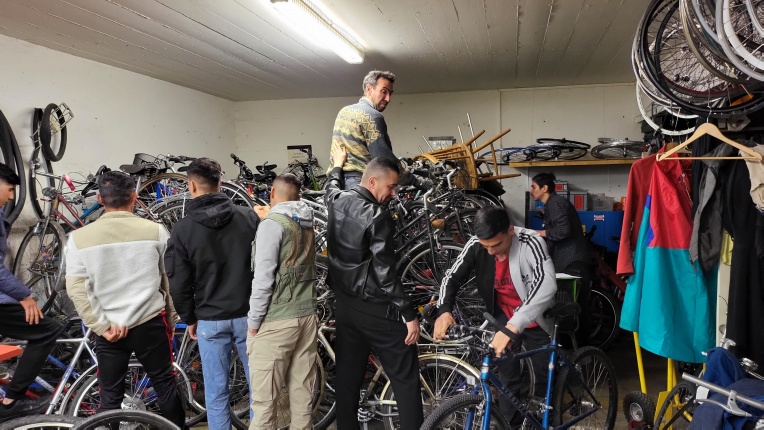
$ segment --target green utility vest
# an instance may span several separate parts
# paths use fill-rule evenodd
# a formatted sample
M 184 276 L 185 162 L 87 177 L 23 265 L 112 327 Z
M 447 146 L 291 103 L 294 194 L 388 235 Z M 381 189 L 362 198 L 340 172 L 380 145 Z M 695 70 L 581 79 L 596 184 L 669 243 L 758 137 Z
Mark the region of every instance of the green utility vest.
M 274 290 L 268 310 L 264 318 L 263 323 L 307 316 L 316 312 L 316 283 L 314 230 L 303 228 L 295 221 L 283 214 L 275 214 L 271 213 L 266 218 L 279 223 L 282 228 L 282 236 L 279 255 L 279 263 L 275 279 Z M 253 245 L 252 256 L 253 265 L 256 251 Z

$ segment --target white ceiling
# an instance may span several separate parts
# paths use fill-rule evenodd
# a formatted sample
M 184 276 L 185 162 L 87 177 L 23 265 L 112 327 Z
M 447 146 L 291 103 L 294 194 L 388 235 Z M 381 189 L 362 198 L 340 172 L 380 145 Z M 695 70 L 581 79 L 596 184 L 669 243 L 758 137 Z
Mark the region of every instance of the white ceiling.
M 185 86 L 235 101 L 360 95 L 362 76 L 370 69 L 390 70 L 397 74 L 396 93 L 421 93 L 506 88 L 625 82 L 634 81 L 629 59 L 632 39 L 649 0 L 322 0 L 329 12 L 355 36 L 367 52 L 363 65 L 349 65 L 331 52 L 290 31 L 273 11 L 269 0 L 0 0 L 0 34 Z

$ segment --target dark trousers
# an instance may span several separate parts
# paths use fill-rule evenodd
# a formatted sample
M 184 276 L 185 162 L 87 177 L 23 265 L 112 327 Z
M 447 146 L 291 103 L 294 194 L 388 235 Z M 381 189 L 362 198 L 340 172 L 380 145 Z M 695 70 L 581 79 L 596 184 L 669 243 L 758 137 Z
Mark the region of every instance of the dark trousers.
M 578 328 L 576 331 L 576 339 L 577 347 L 581 347 L 587 345 L 590 336 L 592 332 L 590 314 L 588 306 L 591 294 L 592 269 L 590 263 L 574 262 L 567 266 L 563 272 L 572 275 L 580 277 L 576 283 L 577 297 L 577 301 L 581 307 L 581 312 L 578 317 Z
M 38 375 L 48 356 L 54 347 L 56 340 L 64 328 L 51 317 L 45 317 L 36 324 L 27 324 L 24 308 L 19 304 L 0 304 L 0 334 L 10 338 L 27 341 L 27 345 L 19 361 L 10 385 L 5 393 L 7 397 L 13 399 L 19 399 L 24 397 L 28 387 Z
M 522 368 L 522 363 L 518 360 L 513 358 L 501 363 L 498 368 L 499 379 L 504 386 L 516 396 L 521 399 L 528 396 L 529 388 L 526 384 L 530 381 L 523 377 L 523 372 L 528 370 Z M 534 396 L 543 398 L 546 394 L 546 387 L 549 358 L 549 354 L 536 354 L 529 357 L 535 378 Z M 528 351 L 550 345 L 550 336 L 540 327 L 525 329 L 521 335 L 523 344 Z M 505 397 L 500 397 L 499 402 L 500 409 L 508 419 L 512 420 L 517 411 Z
M 338 369 L 336 379 L 337 430 L 359 429 L 358 418 L 359 395 L 366 371 L 370 349 L 374 349 L 391 384 L 397 404 L 401 430 L 418 430 L 423 422 L 423 412 L 419 378 L 418 353 L 416 345 L 408 346 L 403 342 L 408 332 L 403 321 L 394 321 L 361 313 L 338 300 L 336 314 L 336 364 Z
M 133 352 L 145 370 L 158 397 L 158 405 L 163 416 L 181 428 L 185 428 L 185 416 L 182 402 L 176 383 L 172 365 L 173 362 L 169 336 L 171 332 L 163 314 L 129 330 L 125 338 L 113 343 L 99 336 L 96 339 L 96 351 L 98 362 L 98 373 L 100 397 L 99 411 L 120 409 L 125 393 L 125 382 L 129 361 Z

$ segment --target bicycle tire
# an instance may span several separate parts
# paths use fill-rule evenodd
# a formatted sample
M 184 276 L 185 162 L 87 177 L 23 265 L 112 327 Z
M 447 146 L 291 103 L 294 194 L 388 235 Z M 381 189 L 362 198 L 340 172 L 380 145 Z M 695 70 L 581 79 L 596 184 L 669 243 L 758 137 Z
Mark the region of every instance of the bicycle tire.
M 61 269 L 64 262 L 64 253 L 66 237 L 62 227 L 55 222 L 47 221 L 44 232 L 36 232 L 36 226 L 31 227 L 22 240 L 14 260 L 13 269 L 14 275 L 27 285 L 35 275 L 48 278 L 51 286 L 55 285 L 55 281 L 61 273 Z
M 238 354 L 238 350 L 234 348 L 231 355 L 231 370 L 229 373 L 229 405 L 232 426 L 239 430 L 246 430 L 249 428 L 250 406 L 250 397 L 249 382 L 246 377 L 241 359 Z
M 176 364 L 182 369 L 186 376 L 191 387 L 191 393 L 181 390 L 181 394 L 186 394 L 184 400 L 188 407 L 186 411 L 186 425 L 191 427 L 205 420 L 207 416 L 205 405 L 203 370 L 203 366 L 198 346 L 198 341 L 194 340 L 190 340 L 181 355 L 180 351 L 176 356 Z M 179 336 L 177 329 L 175 337 Z M 189 415 L 194 412 L 197 415 Z
M 48 177 L 39 177 L 36 175 L 37 171 L 36 166 L 46 174 L 53 174 L 52 163 L 46 157 L 39 158 L 40 148 L 38 144 L 33 151 L 30 164 L 29 187 L 29 197 L 32 208 L 38 218 L 44 218 L 47 214 L 46 208 L 41 204 L 40 199 L 42 197 L 42 190 L 47 187 L 55 187 L 55 179 Z M 40 115 L 42 115 L 40 108 L 35 111 L 40 111 Z
M 318 255 L 325 255 L 328 251 L 327 233 L 328 219 L 326 215 L 314 210 L 313 212 L 314 220 L 313 221 L 315 250 Z
M 591 145 L 581 142 L 570 140 L 563 138 L 538 138 L 536 140 L 537 144 L 543 145 L 558 146 L 566 146 L 575 147 L 583 149 L 587 149 L 591 148 Z
M 227 195 L 236 206 L 246 207 L 251 209 L 256 204 L 255 201 L 244 189 L 233 183 L 228 181 L 224 181 L 221 185 L 221 192 Z
M 151 397 L 152 394 L 142 382 L 150 380 L 143 370 L 143 366 L 139 362 L 133 361 L 128 364 L 126 376 L 125 392 L 121 412 L 125 412 L 129 410 L 146 410 L 159 415 L 160 411 L 155 399 Z M 100 399 L 97 374 L 89 376 L 81 376 L 79 380 L 86 377 L 85 381 L 79 384 L 79 388 L 73 396 L 73 403 L 69 405 L 67 413 L 73 416 L 86 417 L 101 415 L 106 412 L 95 413 L 100 403 Z M 190 383 L 186 374 L 177 364 L 173 362 L 173 369 L 176 374 L 177 386 L 182 399 L 190 399 Z M 135 386 L 135 380 L 141 383 Z
M 140 424 L 146 426 L 145 428 L 152 430 L 180 430 L 180 428 L 165 418 L 157 414 L 141 410 L 111 410 L 99 413 L 83 421 L 74 427 L 74 430 L 95 430 L 103 428 L 111 428 L 108 426 L 115 424 L 131 424 Z
M 173 225 L 186 216 L 186 206 L 189 200 L 179 200 L 177 201 L 172 201 L 164 205 L 160 205 L 159 207 L 154 207 L 152 211 L 154 217 L 153 221 L 161 223 L 166 228 L 168 232 L 172 232 Z
M 323 387 L 322 394 L 313 413 L 313 428 L 316 430 L 325 430 L 334 422 L 336 415 L 336 401 L 335 392 L 336 364 L 328 350 L 329 346 L 323 344 L 319 337 L 317 348 L 318 357 L 321 361 L 324 372 L 324 382 L 325 386 Z
M 419 356 L 420 382 L 428 385 L 421 387 L 423 394 L 423 404 L 424 416 L 428 415 L 447 399 L 459 394 L 469 394 L 480 382 L 480 372 L 468 363 L 458 358 L 444 354 L 423 354 Z M 386 430 L 393 430 L 400 427 L 397 418 L 397 410 L 395 406 L 383 403 L 382 408 L 383 423 Z M 394 393 L 389 380 L 382 392 L 382 401 L 395 401 Z M 435 398 L 429 397 L 430 393 L 434 394 Z
M 80 424 L 84 421 L 79 418 L 60 415 L 32 415 L 18 418 L 2 423 L 2 429 L 27 430 L 62 430 L 75 428 L 76 425 Z
M 651 398 L 641 391 L 633 391 L 624 396 L 623 405 L 623 413 L 626 420 L 630 427 L 635 428 L 652 428 L 654 420 L 656 408 L 655 402 Z
M 550 147 L 539 145 L 534 145 L 524 148 L 518 148 L 503 155 L 502 160 L 511 167 L 513 162 L 527 162 L 537 160 L 548 160 L 552 158 Z
M 141 184 L 137 192 L 138 199 L 149 211 L 153 211 L 157 207 L 162 204 L 167 204 L 171 202 L 190 199 L 190 195 L 188 191 L 188 180 L 187 176 L 177 173 L 163 173 L 154 176 Z M 135 205 L 139 216 L 150 219 L 152 214 L 145 214 L 141 213 L 143 209 L 138 209 L 139 205 Z
M 617 396 L 618 392 L 614 367 L 607 356 L 602 350 L 592 347 L 583 347 L 574 352 L 570 360 L 574 367 L 563 366 L 558 375 L 553 394 L 552 413 L 553 425 L 559 426 L 582 414 L 587 406 L 591 406 L 595 400 L 601 404 L 602 408 L 577 423 L 584 428 L 591 429 L 603 429 L 613 430 L 618 412 Z M 589 396 L 587 390 L 581 385 L 582 381 L 595 398 Z M 602 392 L 603 387 L 607 392 Z
M 664 400 L 656 417 L 654 428 L 658 430 L 672 428 L 675 430 L 685 429 L 689 428 L 695 407 L 694 399 L 697 387 L 693 384 L 687 381 L 679 381 L 669 392 Z M 676 413 L 669 408 L 679 408 Z M 661 426 L 665 423 L 665 427 Z
M 453 397 L 445 401 L 426 417 L 420 430 L 456 429 L 465 430 L 468 428 L 471 430 L 481 428 L 481 414 L 484 409 L 485 398 L 481 395 L 471 394 L 462 394 Z M 495 403 L 491 405 L 490 412 L 491 423 L 490 428 L 505 429 L 509 429 L 509 423 L 499 409 L 499 405 Z M 474 412 L 472 416 L 476 418 L 472 426 L 468 427 L 456 417 L 450 416 L 464 409 Z
M 20 149 L 12 129 L 2 111 L 0 111 L 0 147 L 2 151 L 5 163 L 9 167 L 19 176 L 19 184 L 13 199 L 9 200 L 2 209 L 5 215 L 5 221 L 12 225 L 18 217 L 23 209 L 27 193 L 27 183 L 25 177 L 25 169 Z M 5 130 L 5 136 L 2 135 Z
M 67 140 L 67 133 L 65 125 L 65 120 L 56 113 L 55 116 L 55 121 L 58 122 L 60 129 L 60 139 L 58 152 L 55 152 L 52 147 L 52 138 L 53 134 L 51 128 L 51 117 L 58 109 L 58 105 L 51 103 L 43 110 L 43 114 L 40 122 L 39 133 L 40 142 L 42 146 L 42 152 L 46 159 L 56 162 L 61 160 L 66 150 Z
M 590 296 L 588 308 L 590 313 L 590 322 L 592 327 L 592 331 L 588 340 L 590 346 L 597 347 L 604 350 L 611 346 L 613 342 L 617 339 L 620 329 L 619 325 L 621 308 L 620 302 L 608 291 L 597 288 L 593 288 Z
M 644 143 L 622 143 L 615 142 L 611 143 L 606 143 L 598 145 L 591 149 L 591 155 L 596 158 L 603 159 L 637 159 L 641 158 L 644 146 Z

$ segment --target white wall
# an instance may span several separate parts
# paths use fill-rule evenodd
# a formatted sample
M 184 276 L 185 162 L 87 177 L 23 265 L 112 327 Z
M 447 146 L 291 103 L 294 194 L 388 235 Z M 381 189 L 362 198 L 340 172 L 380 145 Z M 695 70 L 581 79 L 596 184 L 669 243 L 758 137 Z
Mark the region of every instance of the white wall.
M 0 107 L 11 125 L 26 162 L 32 152 L 31 127 L 33 107 L 43 108 L 48 104 L 65 102 L 74 113 L 74 118 L 68 126 L 68 146 L 63 160 L 53 166 L 56 173 L 72 172 L 93 173 L 102 163 L 116 169 L 121 164 L 131 164 L 134 153 L 143 152 L 151 154 L 168 153 L 192 156 L 208 156 L 225 161 L 229 153 L 236 148 L 234 113 L 234 103 L 190 89 L 11 38 L 0 36 L 0 50 L 6 60 L 0 70 Z M 17 232 L 32 221 L 33 213 L 28 205 L 14 228 Z M 226 162 L 223 168 L 233 173 L 233 164 Z
M 354 97 L 244 102 L 236 103 L 236 135 L 238 155 L 251 166 L 267 161 L 278 164 L 277 172 L 282 172 L 288 162 L 286 146 L 311 144 L 315 155 L 323 166 L 327 168 L 333 126 L 338 111 L 343 107 L 358 101 L 360 97 Z M 471 134 L 467 124 L 467 114 L 469 112 L 474 131 L 486 129 L 486 135 L 496 135 L 499 128 L 499 91 L 476 91 L 466 92 L 408 95 L 394 95 L 384 113 L 395 154 L 399 156 L 412 156 L 428 150 L 422 136 L 454 136 L 459 142 L 458 125 L 466 140 Z
M 633 84 L 585 86 L 492 91 L 483 91 L 406 95 L 395 94 L 384 113 L 395 152 L 398 156 L 415 155 L 427 149 L 421 136 L 455 136 L 459 142 L 458 126 L 467 140 L 470 136 L 467 120 L 468 112 L 475 132 L 486 130 L 477 143 L 484 142 L 508 127 L 513 130 L 497 143 L 497 147 L 523 146 L 533 143 L 538 137 L 561 137 L 596 144 L 599 137 L 614 137 L 640 139 L 639 125 L 634 120 L 638 114 Z M 331 139 L 331 132 L 337 112 L 344 106 L 356 102 L 356 97 L 294 100 L 245 102 L 236 103 L 236 136 L 238 155 L 251 165 L 268 161 L 279 165 L 278 172 L 285 168 L 287 161 L 286 145 L 311 144 L 320 163 L 326 167 Z M 569 180 L 573 186 L 596 193 L 603 192 L 618 199 L 625 194 L 629 166 L 592 166 L 588 167 L 559 167 L 553 169 L 560 180 Z M 523 221 L 524 192 L 530 187 L 530 176 L 547 169 L 539 168 L 510 169 L 504 167 L 501 173 L 522 173 L 520 177 L 502 180 L 507 192 L 503 197 L 512 210 L 519 224 Z
M 504 139 L 505 146 L 521 147 L 534 143 L 536 139 L 545 137 L 562 138 L 584 142 L 595 146 L 599 137 L 642 139 L 639 125 L 634 119 L 639 115 L 634 92 L 634 84 L 600 85 L 507 90 L 501 91 L 501 127 L 513 129 Z M 571 167 L 503 169 L 503 173 L 521 173 L 520 177 L 502 180 L 507 192 L 503 197 L 518 221 L 524 220 L 525 191 L 529 189 L 532 175 L 551 170 L 559 180 L 567 180 L 572 187 L 594 193 L 604 193 L 618 200 L 624 196 L 628 178 L 629 166 L 571 166 Z

